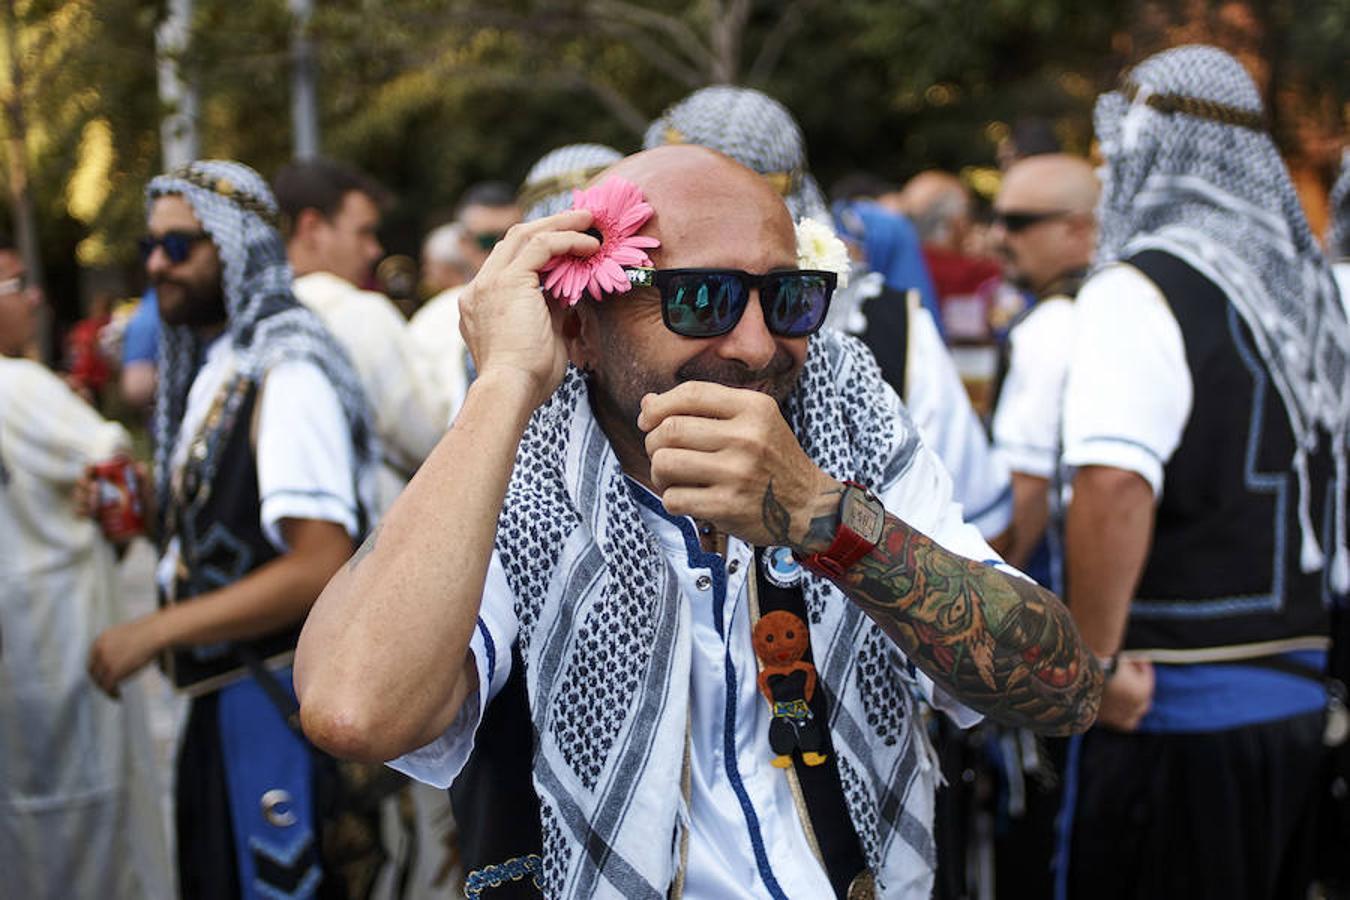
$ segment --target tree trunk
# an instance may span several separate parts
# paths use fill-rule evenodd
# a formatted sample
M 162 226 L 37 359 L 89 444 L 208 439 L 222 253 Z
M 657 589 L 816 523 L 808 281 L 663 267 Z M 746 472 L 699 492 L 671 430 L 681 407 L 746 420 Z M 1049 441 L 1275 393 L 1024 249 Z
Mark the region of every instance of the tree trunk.
M 290 0 L 289 7 L 293 17 L 291 43 L 292 71 L 292 108 L 293 152 L 296 159 L 311 159 L 319 155 L 319 133 L 316 83 L 313 46 L 308 33 L 308 29 L 313 10 L 313 0 Z
M 159 98 L 167 111 L 160 124 L 161 150 L 165 170 L 173 170 L 198 158 L 198 135 L 197 131 L 198 99 L 195 87 L 181 79 L 179 61 L 187 48 L 194 0 L 169 0 L 166 17 L 156 32 L 158 83 Z

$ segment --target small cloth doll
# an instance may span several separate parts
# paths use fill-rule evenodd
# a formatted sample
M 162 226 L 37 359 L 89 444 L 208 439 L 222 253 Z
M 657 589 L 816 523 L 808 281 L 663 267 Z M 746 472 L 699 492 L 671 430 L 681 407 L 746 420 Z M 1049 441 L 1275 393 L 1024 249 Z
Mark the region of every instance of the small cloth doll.
M 809 705 L 815 691 L 817 676 L 813 664 L 801 660 L 809 644 L 809 631 L 801 618 L 789 612 L 778 610 L 764 615 L 754 627 L 752 638 L 754 649 L 762 664 L 757 685 L 771 707 L 773 717 L 769 727 L 769 743 L 776 755 L 772 762 L 775 767 L 788 768 L 792 763 L 792 751 L 799 748 L 805 765 L 818 766 L 828 759 L 822 752 L 823 736 Z

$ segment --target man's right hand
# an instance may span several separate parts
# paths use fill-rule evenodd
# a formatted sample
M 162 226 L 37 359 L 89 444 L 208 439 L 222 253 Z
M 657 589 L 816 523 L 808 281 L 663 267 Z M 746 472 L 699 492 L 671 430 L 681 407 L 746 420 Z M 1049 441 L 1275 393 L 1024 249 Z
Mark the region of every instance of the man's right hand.
M 1098 724 L 1117 731 L 1133 732 L 1151 707 L 1154 690 L 1154 670 L 1150 661 L 1122 657 L 1113 676 L 1105 684 L 1097 720 Z
M 567 349 L 560 330 L 561 310 L 551 306 L 541 289 L 539 271 L 556 255 L 590 256 L 600 247 L 599 240 L 582 232 L 591 225 L 592 217 L 588 211 L 570 211 L 512 227 L 494 249 L 460 299 L 460 330 L 481 378 L 492 374 L 527 378 L 535 407 L 543 403 L 560 384 L 567 365 Z

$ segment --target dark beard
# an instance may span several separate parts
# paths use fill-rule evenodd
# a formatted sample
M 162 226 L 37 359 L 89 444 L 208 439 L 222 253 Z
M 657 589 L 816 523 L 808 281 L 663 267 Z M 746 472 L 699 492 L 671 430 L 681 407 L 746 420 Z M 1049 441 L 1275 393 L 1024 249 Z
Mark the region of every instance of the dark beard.
M 214 278 L 208 285 L 165 277 L 154 281 L 157 291 L 166 284 L 179 288 L 183 294 L 182 302 L 177 308 L 168 310 L 160 302 L 160 317 L 168 325 L 201 328 L 219 325 L 227 320 L 227 313 L 219 280 Z

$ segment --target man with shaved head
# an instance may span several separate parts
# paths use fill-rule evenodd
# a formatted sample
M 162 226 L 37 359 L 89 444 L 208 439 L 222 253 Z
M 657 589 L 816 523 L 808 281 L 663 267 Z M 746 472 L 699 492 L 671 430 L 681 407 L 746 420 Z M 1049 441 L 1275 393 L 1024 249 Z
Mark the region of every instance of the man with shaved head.
M 1050 486 L 1058 464 L 1061 405 L 1071 343 L 1073 299 L 1087 274 L 1096 241 L 1094 208 L 1099 190 L 1097 179 L 1086 160 L 1065 154 L 1043 154 L 1016 161 L 1008 170 L 995 203 L 993 237 L 1006 262 L 1005 276 L 1036 301 L 1011 324 L 996 379 L 993 422 L 994 445 L 1008 463 L 1013 478 L 1014 500 L 1013 538 L 1005 554 L 1009 562 L 1025 570 L 1043 584 L 1061 591 L 1057 540 L 1044 541 L 1050 514 Z
M 951 501 L 950 481 L 859 342 L 820 328 L 836 278 L 827 253 L 800 252 L 784 200 L 761 176 L 706 148 L 678 146 L 647 151 L 613 165 L 571 210 L 512 228 L 466 291 L 460 324 L 479 373 L 454 424 L 371 539 L 326 589 L 303 634 L 296 677 L 305 728 L 317 744 L 343 756 L 385 761 L 429 783 L 449 785 L 470 753 L 484 709 L 519 670 L 535 736 L 528 774 L 537 804 L 510 812 L 539 835 L 536 849 L 471 871 L 468 885 L 488 895 L 505 883 L 553 897 L 928 897 L 932 887 L 932 811 L 936 779 L 911 686 L 965 725 L 984 715 L 1060 734 L 1083 729 L 1092 721 L 1100 676 L 1059 600 L 1004 567 Z M 575 273 L 591 273 L 587 297 L 567 286 Z
M 1007 464 L 1012 476 L 1014 505 L 1011 537 L 1003 552 L 1009 562 L 1057 593 L 1063 592 L 1060 481 L 1058 474 L 1062 402 L 1072 344 L 1073 300 L 1087 273 L 1096 240 L 1094 208 L 1100 188 L 1091 166 L 1080 157 L 1046 153 L 1011 163 L 995 201 L 992 236 L 1005 262 L 1005 277 L 1032 299 L 1032 304 L 1012 321 L 1000 351 L 994 386 L 993 419 L 994 450 Z M 1054 822 L 1060 802 L 1058 771 L 1063 763 L 1064 742 L 1033 743 L 1028 736 L 1009 730 L 1001 744 L 1004 750 L 999 778 L 1020 779 L 1020 805 L 1006 809 L 1006 824 L 996 837 L 995 862 L 999 885 L 1017 884 L 1024 896 L 1050 897 L 1052 886 L 1046 861 L 1053 853 Z

